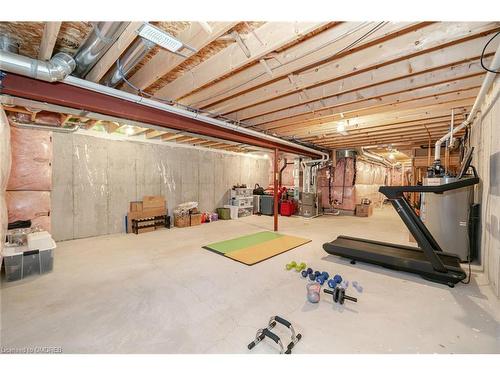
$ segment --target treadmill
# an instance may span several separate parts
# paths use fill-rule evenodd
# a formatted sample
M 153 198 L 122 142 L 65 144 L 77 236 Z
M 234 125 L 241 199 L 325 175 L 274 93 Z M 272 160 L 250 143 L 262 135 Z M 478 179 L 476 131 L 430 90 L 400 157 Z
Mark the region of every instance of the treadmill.
M 454 254 L 445 252 L 441 248 L 419 217 L 411 207 L 403 193 L 407 192 L 430 193 L 442 194 L 444 192 L 477 184 L 479 180 L 475 169 L 471 164 L 473 147 L 471 148 L 465 157 L 457 181 L 435 186 L 380 186 L 379 191 L 389 199 L 403 221 L 417 242 L 419 248 L 359 238 L 344 236 L 339 236 L 334 241 L 324 244 L 323 248 L 327 253 L 351 259 L 352 264 L 359 261 L 375 264 L 386 268 L 418 274 L 425 279 L 453 287 L 457 283 L 466 278 L 466 274 L 460 266 L 460 258 Z M 471 166 L 474 175 L 465 175 Z

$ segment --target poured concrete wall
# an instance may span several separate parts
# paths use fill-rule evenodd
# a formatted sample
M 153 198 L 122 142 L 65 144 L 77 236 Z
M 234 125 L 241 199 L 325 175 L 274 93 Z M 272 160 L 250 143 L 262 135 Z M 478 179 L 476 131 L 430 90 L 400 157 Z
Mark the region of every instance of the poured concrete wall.
M 228 203 L 228 191 L 233 184 L 244 183 L 251 187 L 256 183 L 266 186 L 270 165 L 269 160 L 249 156 L 203 150 L 191 147 L 175 147 L 164 144 L 136 142 L 106 139 L 80 134 L 64 134 L 54 133 L 53 148 L 53 172 L 52 227 L 53 235 L 56 240 L 64 240 L 115 233 L 124 232 L 124 218 L 128 210 L 130 201 L 141 200 L 144 195 L 162 195 L 166 198 L 170 215 L 177 204 L 188 201 L 198 201 L 200 209 L 204 211 L 211 211 Z
M 486 99 L 481 111 L 471 129 L 471 145 L 475 147 L 473 164 L 477 169 L 481 181 L 476 193 L 476 201 L 481 202 L 481 244 L 482 264 L 491 286 L 496 295 L 500 298 L 500 99 L 500 82 L 497 78 L 492 89 Z

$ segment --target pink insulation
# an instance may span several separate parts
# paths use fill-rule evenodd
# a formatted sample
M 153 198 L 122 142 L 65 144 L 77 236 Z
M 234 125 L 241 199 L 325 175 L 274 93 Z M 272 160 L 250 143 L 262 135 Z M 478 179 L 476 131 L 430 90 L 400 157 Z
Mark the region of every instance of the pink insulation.
M 357 184 L 354 186 L 355 204 L 360 204 L 362 199 L 369 199 L 374 205 L 379 205 L 383 202 L 384 198 L 383 194 L 379 193 L 378 190 L 380 185 L 368 184 Z
M 354 165 L 354 158 L 343 158 L 338 160 L 336 166 L 334 174 L 334 179 L 333 186 L 352 186 L 354 183 L 355 172 Z
M 7 209 L 5 197 L 5 191 L 11 167 L 10 133 L 10 129 L 6 115 L 2 107 L 0 105 L 0 240 L 0 265 L 2 262 L 2 256 L 5 236 L 7 228 Z
M 339 209 L 346 210 L 355 210 L 355 204 L 354 187 L 349 187 L 333 187 L 333 193 L 334 207 Z
M 21 129 L 11 126 L 11 133 L 12 155 L 12 167 L 7 189 L 10 190 L 51 190 L 51 185 L 52 169 L 51 165 L 52 161 L 52 149 L 51 132 L 41 130 Z
M 8 222 L 12 222 L 20 220 L 32 220 L 32 227 L 37 226 L 37 225 L 50 232 L 50 211 L 51 203 L 49 191 L 7 191 L 6 196 L 8 215 Z

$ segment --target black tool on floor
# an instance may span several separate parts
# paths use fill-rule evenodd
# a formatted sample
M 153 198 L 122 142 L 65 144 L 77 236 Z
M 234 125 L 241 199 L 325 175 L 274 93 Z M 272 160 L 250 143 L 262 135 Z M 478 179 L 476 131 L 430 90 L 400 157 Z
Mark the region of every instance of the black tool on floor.
M 357 298 L 350 296 L 349 296 L 345 294 L 345 290 L 342 286 L 338 286 L 333 290 L 324 289 L 324 292 L 333 296 L 333 300 L 335 303 L 344 304 L 345 300 L 348 300 L 353 302 L 357 302 Z
M 248 344 L 248 349 L 251 350 L 260 342 L 266 337 L 271 339 L 280 346 L 280 354 L 290 354 L 294 346 L 299 342 L 302 337 L 301 333 L 296 334 L 292 324 L 288 321 L 278 316 L 272 316 L 270 319 L 267 327 L 257 331 L 255 340 Z M 270 331 L 276 326 L 276 323 L 279 323 L 291 330 L 291 342 L 287 346 L 286 351 L 280 337 Z

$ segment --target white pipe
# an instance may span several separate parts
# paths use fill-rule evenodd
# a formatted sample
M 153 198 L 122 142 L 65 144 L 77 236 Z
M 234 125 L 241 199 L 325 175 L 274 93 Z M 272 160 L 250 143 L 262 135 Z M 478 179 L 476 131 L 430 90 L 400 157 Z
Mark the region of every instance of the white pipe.
M 201 121 L 207 123 L 223 128 L 233 130 L 237 132 L 272 141 L 280 144 L 299 149 L 321 156 L 321 159 L 315 161 L 326 161 L 330 158 L 327 153 L 295 143 L 291 142 L 253 130 L 196 113 L 192 112 L 150 99 L 126 92 L 85 80 L 72 76 L 68 76 L 63 81 L 64 83 L 107 95 L 161 110 L 167 112 L 176 114 Z
M 80 124 L 76 124 L 71 127 L 60 127 L 54 126 L 35 123 L 29 122 L 18 122 L 10 118 L 9 122 L 16 127 L 19 128 L 38 130 L 44 130 L 62 133 L 73 133 L 80 129 Z
M 480 108 L 484 99 L 497 75 L 496 73 L 491 72 L 487 72 L 473 106 L 470 113 L 465 121 L 464 121 L 458 126 L 438 140 L 435 144 L 435 164 L 438 164 L 440 160 L 440 154 L 441 144 L 449 138 L 454 134 L 461 130 L 473 122 Z M 490 66 L 490 70 L 497 71 L 500 67 L 500 44 L 497 49 L 492 62 Z
M 398 164 L 396 163 L 392 163 L 385 158 L 381 156 L 364 149 L 365 148 L 361 147 L 356 149 L 356 150 L 360 156 L 372 161 L 375 161 L 384 165 L 388 167 L 394 167 Z

